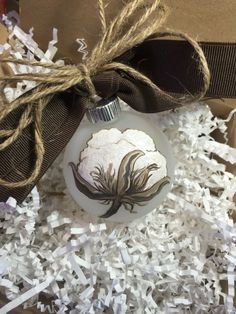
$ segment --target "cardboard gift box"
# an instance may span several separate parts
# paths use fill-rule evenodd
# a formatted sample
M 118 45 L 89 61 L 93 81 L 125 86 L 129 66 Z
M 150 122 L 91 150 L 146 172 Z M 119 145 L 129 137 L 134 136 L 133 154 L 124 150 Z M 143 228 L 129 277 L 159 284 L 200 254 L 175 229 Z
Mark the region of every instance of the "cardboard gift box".
M 211 85 L 208 92 L 209 97 L 236 97 L 235 74 L 235 59 L 236 51 L 235 34 L 236 22 L 235 18 L 236 12 L 236 2 L 231 0 L 220 1 L 210 0 L 189 1 L 179 0 L 162 0 L 171 10 L 164 27 L 185 33 L 202 43 L 202 48 L 206 56 L 212 75 Z M 21 26 L 26 32 L 34 25 L 35 39 L 45 50 L 52 35 L 52 30 L 55 26 L 58 30 L 58 57 L 70 58 L 76 65 L 81 61 L 85 53 L 90 53 L 97 42 L 102 31 L 101 23 L 99 18 L 97 1 L 91 0 L 86 1 L 80 0 L 70 0 L 69 5 L 67 0 L 39 0 L 20 0 Z M 175 92 L 193 92 L 197 90 L 200 84 L 196 62 L 193 58 L 193 51 L 187 43 L 177 38 L 160 39 L 159 41 L 150 41 L 139 47 L 133 51 L 133 57 L 129 61 L 132 65 L 145 73 L 164 90 Z M 107 24 L 115 16 L 127 1 L 119 0 L 105 0 Z M 80 44 L 76 43 L 76 39 L 80 39 Z
M 208 105 L 210 106 L 213 113 L 215 115 L 222 118 L 223 119 L 227 119 L 227 118 L 231 111 L 236 109 L 236 99 L 213 99 L 207 101 Z M 227 136 L 228 140 L 228 144 L 232 147 L 236 148 L 236 111 L 228 123 Z M 235 165 L 228 163 L 226 163 L 227 168 L 226 169 L 236 175 L 236 163 Z M 222 135 L 218 132 L 214 132 L 214 136 L 217 141 L 221 142 L 225 141 Z M 233 213 L 233 218 L 235 222 L 236 220 L 236 213 Z M 235 195 L 235 203 L 236 201 L 236 193 Z
M 0 44 L 4 44 L 6 43 L 8 39 L 8 35 L 9 35 L 7 30 L 0 22 Z M 0 67 L 0 75 L 6 75 L 12 73 L 12 71 L 11 70 L 7 64 L 1 64 Z M 3 54 L 4 56 L 8 56 L 6 55 L 9 53 L 5 52 Z
M 98 8 L 96 1 L 90 0 L 86 1 L 80 0 L 71 0 L 68 6 L 68 1 L 64 0 L 41 0 L 40 2 L 36 0 L 20 0 L 21 27 L 25 30 L 29 30 L 33 25 L 36 40 L 44 50 L 51 39 L 51 31 L 55 26 L 58 30 L 59 42 L 58 44 L 60 56 L 72 58 L 75 63 L 79 62 L 81 57 L 78 53 L 75 43 L 77 38 L 84 38 L 88 46 L 88 52 L 92 49 L 98 40 L 101 29 L 101 25 L 98 14 L 95 14 Z M 235 20 L 236 10 L 236 5 L 235 1 L 229 0 L 222 2 L 211 0 L 198 0 L 197 2 L 193 0 L 188 1 L 182 0 L 165 0 L 161 2 L 164 3 L 170 8 L 170 13 L 165 25 L 167 27 L 186 33 L 201 42 L 222 43 L 235 43 L 235 30 L 236 24 Z M 107 23 L 115 16 L 127 1 L 119 0 L 105 0 Z
M 213 114 L 226 120 L 231 111 L 236 109 L 236 99 L 212 99 L 207 101 L 208 105 L 211 107 Z M 236 112 L 231 119 L 228 124 L 228 141 L 229 145 L 236 148 Z M 228 165 L 228 169 L 236 175 L 236 168 L 232 165 Z M 222 138 L 219 134 L 215 134 L 215 136 L 219 142 L 222 142 Z

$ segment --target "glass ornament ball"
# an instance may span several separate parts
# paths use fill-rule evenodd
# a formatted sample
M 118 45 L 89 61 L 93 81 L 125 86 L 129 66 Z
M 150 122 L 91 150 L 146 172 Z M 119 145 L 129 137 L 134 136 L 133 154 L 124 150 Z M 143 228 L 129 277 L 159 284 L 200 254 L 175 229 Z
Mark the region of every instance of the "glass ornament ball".
M 125 112 L 121 111 L 118 97 L 99 101 L 98 107 L 87 111 L 88 121 L 79 126 L 66 148 L 63 164 L 64 177 L 69 192 L 82 209 L 93 215 L 115 222 L 128 222 L 141 217 L 147 214 L 159 206 L 163 201 L 171 188 L 174 176 L 174 160 L 171 148 L 165 135 L 148 119 L 133 112 Z

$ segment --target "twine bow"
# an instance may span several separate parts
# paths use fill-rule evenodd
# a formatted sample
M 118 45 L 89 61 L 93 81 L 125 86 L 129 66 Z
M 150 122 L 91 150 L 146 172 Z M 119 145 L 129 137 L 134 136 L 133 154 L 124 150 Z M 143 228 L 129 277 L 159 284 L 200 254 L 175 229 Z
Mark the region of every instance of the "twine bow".
M 0 118 L 0 123 L 7 118 L 9 114 L 19 108 L 22 108 L 23 112 L 15 129 L 9 130 L 0 130 L 0 136 L 3 140 L 0 144 L 0 150 L 4 150 L 15 142 L 29 124 L 34 123 L 34 135 L 36 160 L 35 165 L 30 177 L 17 182 L 10 182 L 0 178 L 0 185 L 10 188 L 22 187 L 33 183 L 37 178 L 40 172 L 45 153 L 41 127 L 42 113 L 52 96 L 57 93 L 62 92 L 75 87 L 81 86 L 88 93 L 88 97 L 92 103 L 95 95 L 97 94 L 93 83 L 93 77 L 98 74 L 112 70 L 125 72 L 134 79 L 138 80 L 152 88 L 161 98 L 181 104 L 188 103 L 201 99 L 205 94 L 209 86 L 210 78 L 210 74 L 204 54 L 198 43 L 185 34 L 172 31 L 164 32 L 157 32 L 164 22 L 168 14 L 167 8 L 160 4 L 160 0 L 153 0 L 151 5 L 146 5 L 146 0 L 133 0 L 128 2 L 116 18 L 107 26 L 106 22 L 104 5 L 103 0 L 98 0 L 100 21 L 102 25 L 103 33 L 100 40 L 92 51 L 90 56 L 84 63 L 77 65 L 59 65 L 27 60 L 20 60 L 8 58 L 1 59 L 0 62 L 4 63 L 9 62 L 16 64 L 21 64 L 35 66 L 39 66 L 50 70 L 49 74 L 42 73 L 22 74 L 11 76 L 0 77 L 4 85 L 24 80 L 34 81 L 39 83 L 33 92 L 24 95 L 9 104 L 2 97 L 1 101 Z M 180 37 L 189 42 L 194 49 L 199 59 L 199 70 L 202 74 L 203 80 L 202 90 L 194 95 L 187 95 L 176 97 L 162 90 L 147 77 L 138 71 L 131 67 L 122 63 L 113 61 L 114 60 L 128 50 L 141 43 L 152 35 L 157 37 L 168 36 Z M 144 4 L 146 7 L 138 21 L 136 21 L 127 31 L 127 25 L 130 25 L 133 17 Z M 158 14 L 153 15 L 154 11 Z

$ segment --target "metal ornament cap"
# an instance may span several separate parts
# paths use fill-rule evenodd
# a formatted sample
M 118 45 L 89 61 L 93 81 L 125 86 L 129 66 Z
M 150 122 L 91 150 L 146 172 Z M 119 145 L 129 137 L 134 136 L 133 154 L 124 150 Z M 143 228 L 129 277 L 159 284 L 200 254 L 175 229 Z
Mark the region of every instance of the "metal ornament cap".
M 118 118 L 120 114 L 121 110 L 119 98 L 115 96 L 106 99 L 102 99 L 97 103 L 97 107 L 89 109 L 86 111 L 86 115 L 89 121 L 93 123 L 103 122 L 107 122 L 112 121 Z

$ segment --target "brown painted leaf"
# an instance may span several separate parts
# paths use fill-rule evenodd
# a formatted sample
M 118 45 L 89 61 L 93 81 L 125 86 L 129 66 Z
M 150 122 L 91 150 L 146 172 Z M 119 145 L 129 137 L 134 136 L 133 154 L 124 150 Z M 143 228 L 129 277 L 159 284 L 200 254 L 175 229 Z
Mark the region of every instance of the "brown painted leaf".
M 131 195 L 132 199 L 135 199 L 137 203 L 138 202 L 142 202 L 151 200 L 155 195 L 157 195 L 166 184 L 170 183 L 170 178 L 166 176 L 157 182 L 152 186 L 146 190 Z
M 160 168 L 155 164 L 151 164 L 146 167 L 141 169 L 135 176 L 132 181 L 131 188 L 132 186 L 132 191 L 130 190 L 126 191 L 128 192 L 127 194 L 137 193 L 143 191 L 145 188 L 149 179 L 152 175 L 153 174 L 149 173 Z
M 117 195 L 122 195 L 129 189 L 131 181 L 131 174 L 134 170 L 134 166 L 137 159 L 144 155 L 144 153 L 142 151 L 138 150 L 134 150 L 125 155 L 121 162 L 118 173 L 117 182 Z
M 110 194 L 106 194 L 102 193 L 84 179 L 79 173 L 76 166 L 73 162 L 70 162 L 69 165 L 71 166 L 75 182 L 76 185 L 80 192 L 84 194 L 91 199 L 98 200 L 112 200 L 114 199 L 114 195 Z

